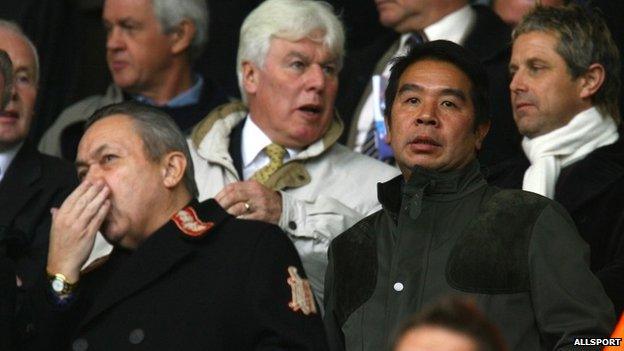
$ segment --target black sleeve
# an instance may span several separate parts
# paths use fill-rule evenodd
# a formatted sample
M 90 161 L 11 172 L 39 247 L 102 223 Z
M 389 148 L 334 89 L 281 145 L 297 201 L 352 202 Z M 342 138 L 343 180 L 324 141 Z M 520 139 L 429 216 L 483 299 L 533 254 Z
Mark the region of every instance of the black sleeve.
M 314 312 L 298 310 L 290 305 L 293 295 L 289 279 L 289 269 L 295 268 L 302 279 L 302 283 L 306 284 L 307 280 L 299 257 L 294 247 L 285 234 L 276 226 L 271 225 L 264 230 L 256 245 L 251 263 L 251 267 L 246 288 L 247 294 L 251 299 L 251 305 L 254 321 L 257 327 L 255 350 L 308 350 L 320 351 L 327 350 L 327 346 L 319 309 L 312 295 L 309 284 L 305 290 L 309 292 Z
M 543 340 L 549 349 L 556 350 L 566 349 L 573 346 L 576 337 L 608 337 L 615 323 L 613 308 L 601 284 L 589 268 L 589 248 L 579 235 L 571 218 L 559 204 L 553 202 L 543 210 L 535 224 L 529 248 L 529 261 L 531 285 L 531 295 L 534 306 L 536 319 Z
M 344 336 L 335 314 L 336 303 L 334 290 L 334 271 L 333 266 L 334 262 L 332 249 L 331 245 L 328 251 L 328 265 L 325 277 L 324 294 L 324 300 L 325 310 L 324 323 L 329 345 L 331 351 L 342 351 L 345 349 L 344 342 Z
M 42 207 L 39 218 L 32 218 L 32 220 L 38 222 L 34 228 L 32 233 L 27 234 L 29 238 L 27 245 L 20 253 L 16 254 L 16 263 L 15 270 L 17 275 L 21 278 L 24 288 L 29 289 L 34 283 L 39 276 L 40 272 L 45 269 L 47 258 L 47 254 L 49 243 L 49 234 L 51 227 L 51 216 L 50 209 L 54 207 L 60 207 L 65 199 L 75 188 L 78 184 L 77 174 L 73 169 L 65 168 L 58 168 L 47 167 L 43 169 L 48 172 L 59 172 L 55 177 L 63 177 L 63 180 L 56 179 L 47 186 L 52 187 L 56 187 L 55 191 L 49 193 L 49 197 L 38 200 L 45 202 L 37 205 Z
M 16 290 L 15 285 L 15 274 L 13 268 L 13 262 L 2 255 L 4 254 L 0 251 L 0 350 L 12 350 L 12 332 L 14 315 Z

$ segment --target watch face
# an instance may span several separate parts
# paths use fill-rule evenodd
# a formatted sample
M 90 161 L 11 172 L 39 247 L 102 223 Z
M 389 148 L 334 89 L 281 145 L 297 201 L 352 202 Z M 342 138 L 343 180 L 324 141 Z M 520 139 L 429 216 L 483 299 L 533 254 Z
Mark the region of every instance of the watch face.
M 63 292 L 65 283 L 59 279 L 55 278 L 54 280 L 53 278 L 51 285 L 52 285 L 52 289 L 56 292 L 59 293 Z

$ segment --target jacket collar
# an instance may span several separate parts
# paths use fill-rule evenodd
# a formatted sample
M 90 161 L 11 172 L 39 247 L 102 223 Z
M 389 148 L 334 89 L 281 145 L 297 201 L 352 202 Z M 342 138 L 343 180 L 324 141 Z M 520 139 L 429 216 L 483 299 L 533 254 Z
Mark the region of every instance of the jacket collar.
M 224 164 L 224 161 L 231 165 L 232 161 L 228 154 L 228 149 L 231 131 L 247 116 L 248 110 L 242 102 L 238 101 L 219 106 L 195 127 L 191 135 L 191 140 L 199 155 L 212 162 Z M 305 148 L 295 157 L 291 160 L 303 160 L 317 157 L 330 148 L 336 143 L 342 133 L 344 127 L 340 118 L 336 115 L 327 131 L 321 139 Z
M 582 160 L 575 163 L 563 169 L 556 185 L 555 194 L 555 199 L 564 205 L 569 212 L 573 212 L 584 204 L 599 196 L 606 191 L 617 181 L 621 181 L 624 177 L 624 141 L 620 135 L 619 140 L 612 144 L 597 149 Z
M 176 264 L 194 253 L 197 247 L 196 240 L 214 240 L 215 236 L 219 235 L 218 226 L 230 217 L 214 200 L 210 199 L 200 204 L 195 199 L 189 204 L 196 212 L 199 219 L 203 222 L 211 222 L 215 224 L 202 238 L 192 238 L 182 232 L 172 219 L 155 232 L 134 252 L 130 253 L 127 257 L 114 271 L 82 322 L 82 327 L 98 316 L 122 301 L 131 296 L 169 272 Z M 115 248 L 112 255 L 118 255 L 121 249 Z
M 42 163 L 38 153 L 30 142 L 26 141 L 16 155 L 0 183 L 0 208 L 2 208 L 2 213 L 0 213 L 0 225 L 13 218 L 21 211 L 23 207 L 33 195 L 41 190 L 39 186 L 33 186 L 42 177 Z
M 418 194 L 429 200 L 436 201 L 452 201 L 465 196 L 482 187 L 487 185 L 481 173 L 478 161 L 474 160 L 470 164 L 463 168 L 458 170 L 447 172 L 438 172 L 430 170 L 417 166 L 412 169 L 412 175 L 408 182 L 404 181 L 403 175 L 398 176 L 387 182 L 378 184 L 378 199 L 382 206 L 394 213 L 398 213 L 403 198 L 411 198 Z

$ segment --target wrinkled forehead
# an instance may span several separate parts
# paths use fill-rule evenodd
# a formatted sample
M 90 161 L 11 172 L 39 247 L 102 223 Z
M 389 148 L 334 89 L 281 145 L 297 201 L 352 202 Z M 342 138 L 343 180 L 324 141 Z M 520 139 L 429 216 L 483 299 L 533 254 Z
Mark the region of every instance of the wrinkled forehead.
M 143 142 L 135 127 L 134 123 L 130 117 L 120 114 L 118 115 L 110 115 L 96 121 L 87 128 L 79 143 L 77 159 L 85 160 L 94 157 L 97 153 L 107 149 L 114 149 L 118 151 L 129 151 L 138 150 L 143 148 Z

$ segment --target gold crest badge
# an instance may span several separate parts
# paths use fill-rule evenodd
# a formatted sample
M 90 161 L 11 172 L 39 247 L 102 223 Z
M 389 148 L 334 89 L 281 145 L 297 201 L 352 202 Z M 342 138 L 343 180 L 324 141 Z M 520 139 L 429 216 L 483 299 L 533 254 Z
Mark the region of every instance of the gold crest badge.
M 215 224 L 211 222 L 204 222 L 199 219 L 197 214 L 191 206 L 184 208 L 175 214 L 172 219 L 179 229 L 187 235 L 193 237 L 197 237 L 202 236 L 206 232 L 210 230 Z
M 297 268 L 293 266 L 289 266 L 288 269 L 289 276 L 286 281 L 290 285 L 292 294 L 292 301 L 289 302 L 289 307 L 295 312 L 301 311 L 305 315 L 316 314 L 317 312 L 314 298 L 310 287 L 309 280 L 299 277 Z

